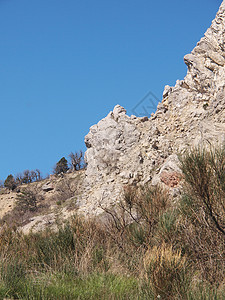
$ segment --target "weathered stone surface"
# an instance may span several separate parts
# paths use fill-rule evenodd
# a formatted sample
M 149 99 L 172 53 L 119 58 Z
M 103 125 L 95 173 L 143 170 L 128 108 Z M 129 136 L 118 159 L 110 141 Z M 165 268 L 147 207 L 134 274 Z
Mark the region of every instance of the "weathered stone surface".
M 201 144 L 208 145 L 216 143 L 222 143 L 225 139 L 225 29 L 225 0 L 224 0 L 211 26 L 190 54 L 185 55 L 184 60 L 187 66 L 187 74 L 184 80 L 178 80 L 174 87 L 166 86 L 163 95 L 163 100 L 159 103 L 156 113 L 149 119 L 142 119 L 134 116 L 128 117 L 124 108 L 118 105 L 108 115 L 96 125 L 92 126 L 85 140 L 88 149 L 85 156 L 88 163 L 84 185 L 85 190 L 80 208 L 81 213 L 100 214 L 99 202 L 109 205 L 114 204 L 120 197 L 123 186 L 127 184 L 160 183 L 171 188 L 171 194 L 175 196 L 179 194 L 179 164 L 176 154 L 190 147 Z
M 54 188 L 51 182 L 50 181 L 46 183 L 42 186 L 42 190 L 45 192 L 47 192 L 53 190 Z
M 139 141 L 140 134 L 135 123 L 126 115 L 126 111 L 122 106 L 116 105 L 112 113 L 111 111 L 107 117 L 102 120 L 96 125 L 92 126 L 89 133 L 85 138 L 85 142 L 88 149 L 85 154 L 85 158 L 88 163 L 86 175 L 91 178 L 93 175 L 96 179 L 96 175 L 101 177 L 102 172 L 115 172 L 118 164 L 122 157 L 126 155 L 126 151 L 136 143 Z
M 166 171 L 162 172 L 160 178 L 161 182 L 162 182 L 168 186 L 168 187 L 173 188 L 178 186 L 180 181 L 181 181 L 181 177 L 182 178 L 180 173 L 173 172 L 169 172 Z

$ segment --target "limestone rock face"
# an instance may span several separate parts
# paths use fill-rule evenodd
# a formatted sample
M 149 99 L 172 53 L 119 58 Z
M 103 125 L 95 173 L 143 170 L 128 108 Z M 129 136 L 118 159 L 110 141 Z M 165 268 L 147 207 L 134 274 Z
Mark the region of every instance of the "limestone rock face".
M 137 129 L 133 121 L 126 115 L 126 111 L 122 106 L 116 105 L 113 111 L 109 113 L 107 117 L 101 120 L 98 124 L 91 127 L 89 134 L 85 138 L 85 143 L 88 149 L 85 154 L 86 161 L 88 162 L 87 170 L 86 174 L 91 178 L 93 175 L 95 178 L 97 173 L 100 178 L 103 171 L 109 173 L 117 168 L 117 163 L 121 156 L 123 156 L 129 148 L 139 141 L 140 133 Z
M 174 87 L 166 86 L 164 91 L 162 100 L 159 104 L 156 113 L 150 118 L 138 118 L 134 116 L 128 117 L 124 108 L 118 105 L 108 115 L 96 125 L 92 126 L 85 140 L 87 146 L 86 157 L 87 166 L 83 198 L 80 208 L 81 213 L 100 214 L 99 201 L 104 205 L 112 205 L 119 199 L 124 185 L 129 184 L 142 184 L 148 182 L 154 184 L 160 182 L 170 188 L 172 194 L 177 194 L 177 187 L 179 183 L 179 163 L 176 155 L 189 147 L 201 144 L 210 145 L 214 143 L 222 143 L 225 139 L 225 0 L 224 0 L 210 28 L 206 31 L 205 35 L 198 43 L 191 53 L 186 55 L 184 59 L 188 69 L 186 77 L 182 81 L 178 80 Z
M 190 54 L 188 54 L 184 57 L 184 61 L 187 65 L 188 69 L 187 75 L 183 81 L 178 82 L 176 86 L 171 91 L 171 92 L 180 87 L 186 88 L 189 93 L 192 93 L 196 100 L 203 101 L 209 101 L 213 97 L 215 98 L 217 93 L 223 90 L 224 84 L 224 77 L 225 53 L 224 49 L 225 35 L 225 2 L 223 1 L 217 14 L 215 19 L 214 19 L 210 28 L 206 31 L 205 35 L 197 44 L 197 45 Z

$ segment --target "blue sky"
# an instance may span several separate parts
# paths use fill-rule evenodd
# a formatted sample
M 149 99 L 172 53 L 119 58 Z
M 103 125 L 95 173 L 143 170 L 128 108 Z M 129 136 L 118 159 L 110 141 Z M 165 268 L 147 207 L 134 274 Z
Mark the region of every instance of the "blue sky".
M 66 156 L 72 151 L 85 150 L 84 137 L 88 132 L 90 127 L 108 114 L 117 103 L 126 108 L 129 115 L 138 102 L 150 91 L 160 100 L 165 84 L 174 85 L 177 79 L 183 79 L 186 73 L 186 67 L 183 61 L 183 56 L 191 51 L 211 23 L 222 1 L 210 0 L 169 1 L 133 0 L 63 0 L 40 0 L 36 1 L 24 0 L 0 0 L 0 126 L 1 130 L 0 179 L 4 180 L 9 173 L 16 174 L 26 169 L 40 169 L 44 175 L 51 172 L 54 165 L 62 156 Z

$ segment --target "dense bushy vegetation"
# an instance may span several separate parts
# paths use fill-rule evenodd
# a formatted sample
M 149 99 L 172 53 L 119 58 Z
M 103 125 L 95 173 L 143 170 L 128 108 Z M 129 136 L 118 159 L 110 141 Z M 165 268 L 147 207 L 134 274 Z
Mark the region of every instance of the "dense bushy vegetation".
M 25 236 L 17 231 L 5 227 L 1 232 L 0 241 L 0 299 L 8 297 L 16 299 L 186 299 L 224 299 L 225 295 L 225 176 L 225 147 L 211 152 L 199 149 L 187 153 L 181 157 L 181 168 L 183 172 L 183 194 L 177 203 L 172 203 L 166 191 L 157 186 L 129 187 L 125 188 L 123 198 L 119 205 L 109 209 L 102 207 L 104 211 L 101 220 L 85 219 L 75 216 L 68 222 L 62 226 L 58 225 L 58 230 L 54 232 L 47 229 L 43 232 Z

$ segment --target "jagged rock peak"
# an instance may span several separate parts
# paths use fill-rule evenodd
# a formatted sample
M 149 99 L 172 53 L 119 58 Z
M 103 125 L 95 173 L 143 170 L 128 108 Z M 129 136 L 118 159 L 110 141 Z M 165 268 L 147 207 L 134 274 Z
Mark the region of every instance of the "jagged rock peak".
M 224 72 L 223 68 L 225 64 L 225 53 L 224 49 L 225 41 L 225 1 L 223 1 L 215 18 L 212 22 L 211 26 L 206 32 L 204 36 L 197 44 L 197 45 L 190 54 L 185 55 L 184 61 L 188 68 L 187 76 L 181 81 L 178 80 L 175 87 L 172 88 L 168 86 L 166 86 L 163 94 L 163 98 L 166 98 L 171 92 L 176 90 L 182 87 L 189 91 L 198 93 L 198 95 L 193 95 L 200 100 L 209 100 L 209 95 L 214 97 L 215 95 L 220 89 L 223 84 L 223 80 L 220 79 L 224 77 Z M 214 90 L 212 94 L 212 89 Z
M 122 115 L 126 114 L 126 109 L 123 107 L 119 105 L 116 105 L 113 110 L 113 114 L 115 118 L 118 118 L 120 114 L 124 114 Z

